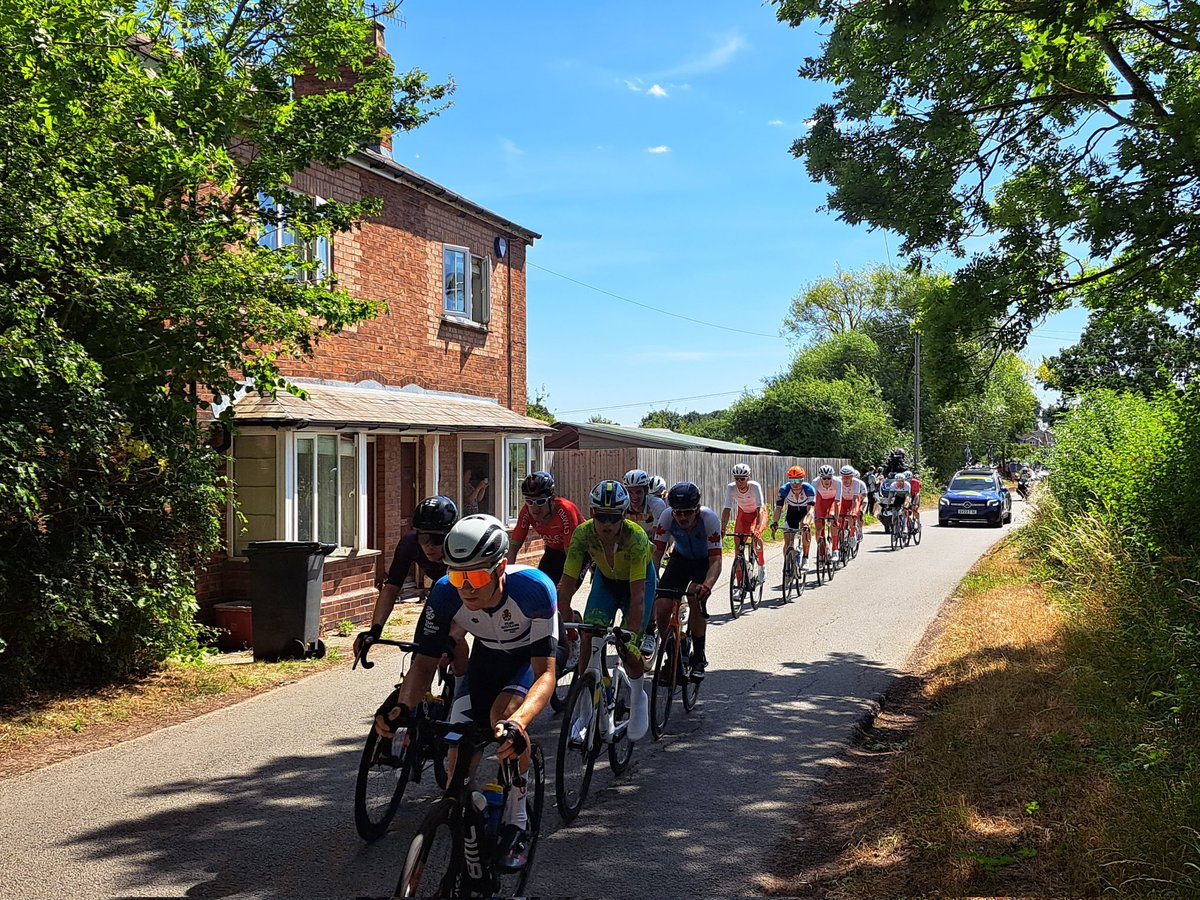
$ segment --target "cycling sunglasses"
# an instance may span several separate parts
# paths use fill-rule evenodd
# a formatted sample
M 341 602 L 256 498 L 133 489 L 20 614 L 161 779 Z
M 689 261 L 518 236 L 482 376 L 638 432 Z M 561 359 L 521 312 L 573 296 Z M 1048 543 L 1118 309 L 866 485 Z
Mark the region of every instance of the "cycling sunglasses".
M 447 577 L 452 586 L 459 588 L 463 587 L 468 581 L 474 589 L 481 589 L 489 584 L 494 570 L 488 570 L 451 570 L 447 572 Z
M 625 516 L 621 513 L 594 513 L 593 518 L 597 523 L 610 524 L 620 522 Z
M 535 506 L 542 506 L 551 502 L 552 498 L 548 497 L 535 498 L 531 497 L 526 497 L 525 502 L 530 505 Z
M 733 481 L 749 481 L 749 476 L 734 476 Z
M 418 535 L 418 540 L 433 546 L 439 546 L 443 545 L 446 539 L 446 535 L 441 533 L 421 532 Z
M 699 512 L 697 508 L 691 508 L 689 509 L 672 509 L 672 515 L 676 518 L 688 518 Z
M 787 480 L 793 485 L 798 485 L 803 484 L 803 479 L 799 478 L 791 478 Z

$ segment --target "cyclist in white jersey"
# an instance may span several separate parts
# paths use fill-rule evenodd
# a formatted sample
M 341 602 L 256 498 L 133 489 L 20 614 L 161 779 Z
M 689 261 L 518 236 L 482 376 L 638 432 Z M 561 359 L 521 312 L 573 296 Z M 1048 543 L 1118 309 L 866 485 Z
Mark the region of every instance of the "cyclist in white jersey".
M 623 482 L 630 499 L 629 509 L 625 513 L 626 518 L 638 524 L 646 533 L 652 539 L 657 522 L 666 508 L 666 501 L 649 493 L 652 478 L 644 470 L 634 469 L 625 474 Z
M 817 540 L 821 541 L 824 534 L 826 516 L 837 514 L 842 497 L 843 487 L 841 481 L 835 478 L 832 466 L 824 465 L 819 468 L 817 479 L 812 482 L 816 495 L 814 514 Z M 832 562 L 838 562 L 840 537 L 836 527 L 832 532 Z
M 751 534 L 757 562 L 759 568 L 752 583 L 757 583 L 765 578 L 765 563 L 761 533 L 767 517 L 763 492 L 760 483 L 750 480 L 751 470 L 746 463 L 738 463 L 732 467 L 731 474 L 734 480 L 727 485 L 724 505 L 721 515 L 721 528 L 724 535 L 732 510 L 736 505 L 735 533 Z

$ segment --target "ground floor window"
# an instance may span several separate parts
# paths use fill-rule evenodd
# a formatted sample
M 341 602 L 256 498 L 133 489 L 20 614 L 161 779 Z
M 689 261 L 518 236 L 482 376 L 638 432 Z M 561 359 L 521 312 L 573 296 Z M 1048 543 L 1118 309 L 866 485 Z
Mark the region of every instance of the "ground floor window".
M 460 509 L 462 516 L 480 513 L 496 516 L 494 483 L 496 479 L 495 459 L 496 455 L 496 442 L 492 440 L 462 440 L 461 445 L 462 468 L 460 482 Z
M 506 521 L 515 522 L 524 501 L 521 491 L 521 486 L 526 476 L 535 471 L 543 470 L 543 443 L 541 439 L 527 438 L 506 438 L 505 443 L 505 453 L 507 464 L 507 504 L 504 517 Z
M 356 531 L 359 493 L 356 434 L 296 436 L 296 539 L 333 543 L 343 547 L 356 547 Z
M 234 438 L 232 475 L 235 488 L 235 512 L 233 518 L 232 556 L 243 556 L 247 545 L 252 541 L 274 539 L 278 537 L 277 454 L 277 435 L 271 433 L 239 435 Z

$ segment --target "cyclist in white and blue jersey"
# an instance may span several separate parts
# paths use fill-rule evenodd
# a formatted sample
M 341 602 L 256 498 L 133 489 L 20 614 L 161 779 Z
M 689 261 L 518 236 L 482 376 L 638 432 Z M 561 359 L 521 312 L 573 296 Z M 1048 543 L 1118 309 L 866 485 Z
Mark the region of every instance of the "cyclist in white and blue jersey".
M 771 526 L 773 533 L 778 527 L 781 514 L 786 509 L 784 536 L 785 545 L 784 554 L 790 552 L 794 539 L 794 533 L 802 527 L 816 501 L 816 491 L 812 484 L 805 481 L 806 471 L 802 466 L 792 466 L 787 473 L 787 481 L 781 486 L 775 508 L 774 520 Z M 803 532 L 803 552 L 801 566 L 802 571 L 807 568 L 811 541 L 811 532 Z
M 720 518 L 711 508 L 700 506 L 700 490 L 693 482 L 679 482 L 669 490 L 667 499 L 668 507 L 662 514 L 654 530 L 654 565 L 660 564 L 669 540 L 675 541 L 669 562 L 659 582 L 662 587 L 681 591 L 691 582 L 699 587 L 699 596 L 689 597 L 689 629 L 693 645 L 692 671 L 697 675 L 703 674 L 707 666 L 705 651 L 707 620 L 706 601 L 721 573 L 723 560 L 722 532 Z M 673 601 L 662 597 L 655 604 L 654 622 L 662 632 L 668 628 Z

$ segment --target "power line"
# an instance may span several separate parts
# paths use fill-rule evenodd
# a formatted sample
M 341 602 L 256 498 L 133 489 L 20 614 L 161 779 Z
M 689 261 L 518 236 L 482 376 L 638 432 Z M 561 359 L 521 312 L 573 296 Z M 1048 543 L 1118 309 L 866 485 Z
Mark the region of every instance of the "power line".
M 632 408 L 649 405 L 666 404 L 683 401 L 704 399 L 727 396 L 744 393 L 745 388 L 739 390 L 675 398 L 601 407 L 595 407 L 558 411 L 554 411 L 556 415 L 566 415 L 576 413 L 601 411 Z
M 622 296 L 536 264 L 526 260 L 527 265 L 586 288 L 624 302 L 655 312 L 707 327 L 746 335 L 778 339 L 783 340 L 781 335 L 756 332 L 726 326 L 704 321 L 665 310 Z

